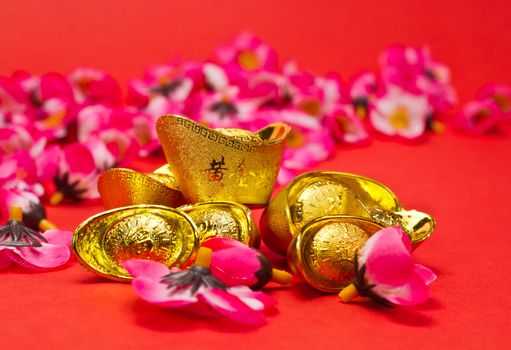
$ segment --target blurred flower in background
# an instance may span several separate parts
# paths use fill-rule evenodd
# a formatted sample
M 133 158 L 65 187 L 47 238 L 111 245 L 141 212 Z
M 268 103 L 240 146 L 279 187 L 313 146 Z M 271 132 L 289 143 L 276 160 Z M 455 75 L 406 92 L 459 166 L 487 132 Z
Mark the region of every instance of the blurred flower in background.
M 332 156 L 336 144 L 365 145 L 376 135 L 405 139 L 417 139 L 430 130 L 437 131 L 441 129 L 440 119 L 456 101 L 456 95 L 450 81 L 448 68 L 433 59 L 427 49 L 398 46 L 389 47 L 380 57 L 380 71 L 364 71 L 344 82 L 336 72 L 319 76 L 303 70 L 293 61 L 279 62 L 276 50 L 250 33 L 241 33 L 231 42 L 218 48 L 215 58 L 201 62 L 187 61 L 156 65 L 148 68 L 143 76 L 129 81 L 124 99 L 119 83 L 107 72 L 87 67 L 79 67 L 67 76 L 56 73 L 33 75 L 19 70 L 9 77 L 0 77 L 0 160 L 2 164 L 1 177 L 7 191 L 27 191 L 55 204 L 64 199 L 76 200 L 98 197 L 95 188 L 98 174 L 113 166 L 127 166 L 137 156 L 145 157 L 160 150 L 155 128 L 157 117 L 167 113 L 182 114 L 214 128 L 243 128 L 254 132 L 270 123 L 285 122 L 292 127 L 278 180 L 280 184 L 290 181 L 297 173 Z M 473 130 L 487 130 L 509 118 L 511 109 L 510 88 L 493 86 L 480 93 L 479 102 L 462 113 L 466 128 Z M 80 154 L 80 162 L 73 161 Z

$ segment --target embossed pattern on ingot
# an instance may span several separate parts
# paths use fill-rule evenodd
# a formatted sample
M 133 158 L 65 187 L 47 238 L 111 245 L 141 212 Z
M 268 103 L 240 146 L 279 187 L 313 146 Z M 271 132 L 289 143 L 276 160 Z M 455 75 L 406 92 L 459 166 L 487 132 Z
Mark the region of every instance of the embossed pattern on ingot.
M 348 215 L 366 218 L 371 218 L 368 208 L 376 207 L 393 211 L 402 209 L 397 198 L 391 190 L 382 184 L 359 175 L 337 172 L 320 171 L 302 174 L 289 183 L 286 188 L 277 194 L 268 205 L 261 218 L 261 235 L 266 245 L 275 252 L 284 255 L 292 238 L 300 232 L 301 227 L 318 218 L 328 215 Z
M 363 217 L 369 217 L 368 213 L 364 205 L 357 197 L 352 190 L 340 183 L 330 179 L 323 179 L 319 178 L 308 184 L 296 195 L 296 199 L 290 210 L 291 214 L 292 222 L 299 227 L 317 218 L 328 215 L 342 214 L 359 215 Z
M 157 131 L 167 160 L 187 201 L 193 203 L 209 201 L 234 201 L 246 204 L 263 205 L 267 203 L 273 189 L 278 173 L 282 156 L 283 144 L 289 130 L 289 126 L 279 123 L 271 125 L 257 133 L 251 133 L 244 130 L 226 129 L 214 130 L 179 115 L 166 115 L 159 118 L 157 124 Z
M 136 257 L 138 259 L 146 259 L 156 261 L 176 261 L 181 253 L 182 248 L 177 239 L 177 235 L 181 228 L 178 221 L 170 221 L 160 215 L 152 213 L 150 214 L 141 213 L 118 220 L 109 227 L 109 234 L 104 236 L 103 246 L 107 255 L 114 261 L 122 261 Z
M 88 269 L 108 278 L 121 281 L 131 279 L 130 275 L 120 266 L 119 262 L 129 259 L 148 259 L 160 262 L 170 267 L 175 266 L 184 267 L 192 261 L 198 245 L 195 223 L 186 214 L 170 208 L 154 205 L 138 205 L 110 210 L 94 216 L 83 222 L 76 230 L 73 236 L 72 246 L 81 264 Z
M 289 248 L 288 261 L 293 271 L 297 273 L 308 283 L 313 287 L 322 291 L 335 292 L 339 291 L 354 279 L 354 260 L 356 252 L 363 247 L 369 237 L 383 227 L 367 219 L 341 215 L 335 215 L 317 219 L 306 225 L 300 233 L 293 238 Z
M 240 204 L 232 202 L 206 202 L 193 205 L 184 206 L 179 208 L 190 216 L 194 221 L 197 227 L 197 234 L 201 243 L 208 239 L 214 237 L 218 237 L 235 239 L 252 247 L 258 247 L 260 243 L 259 233 L 250 216 L 250 210 L 246 207 Z
M 124 168 L 112 168 L 101 174 L 98 180 L 98 189 L 103 203 L 106 210 L 125 206 L 143 204 L 152 204 L 163 205 L 171 207 L 176 207 L 184 204 L 184 199 L 181 193 L 175 184 L 175 179 L 169 175 L 161 174 L 143 174 L 133 170 Z

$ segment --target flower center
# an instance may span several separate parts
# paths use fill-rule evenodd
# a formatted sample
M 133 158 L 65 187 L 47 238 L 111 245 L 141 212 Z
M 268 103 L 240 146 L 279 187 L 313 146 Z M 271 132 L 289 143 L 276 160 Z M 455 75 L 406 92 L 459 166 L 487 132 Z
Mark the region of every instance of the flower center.
M 290 132 L 288 134 L 286 141 L 286 145 L 291 148 L 298 148 L 302 146 L 305 142 L 305 137 L 300 131 L 295 129 L 296 128 L 292 128 Z
M 0 246 L 19 247 L 40 247 L 42 242 L 47 242 L 47 240 L 38 232 L 26 226 L 22 221 L 22 209 L 19 207 L 12 207 L 10 210 L 10 220 L 5 225 L 0 227 Z
M 247 70 L 253 70 L 259 68 L 261 65 L 259 59 L 254 52 L 250 51 L 243 51 L 239 54 L 238 58 L 238 62 L 240 66 Z
M 164 79 L 162 78 L 160 82 L 160 85 L 155 87 L 151 89 L 151 92 L 157 94 L 157 95 L 161 95 L 169 97 L 181 84 L 181 80 L 177 79 L 170 81 L 168 79 Z
M 354 126 L 353 123 L 351 123 L 345 115 L 338 114 L 335 118 L 340 128 L 343 132 L 345 134 L 353 133 L 356 131 Z
M 504 95 L 500 94 L 497 94 L 493 97 L 498 106 L 502 109 L 503 112 L 510 112 L 511 110 L 511 99 Z
M 217 113 L 218 113 L 221 118 L 227 117 L 234 116 L 238 114 L 238 110 L 234 104 L 228 101 L 224 100 L 216 103 L 211 106 L 211 111 Z
M 410 125 L 410 117 L 408 111 L 405 107 L 399 106 L 394 111 L 389 117 L 389 121 L 390 123 L 394 128 L 398 130 L 402 130 L 407 129 Z
M 319 116 L 321 113 L 321 105 L 319 100 L 314 98 L 312 99 L 308 99 L 304 100 L 299 103 L 298 104 L 298 108 L 310 115 L 315 116 Z

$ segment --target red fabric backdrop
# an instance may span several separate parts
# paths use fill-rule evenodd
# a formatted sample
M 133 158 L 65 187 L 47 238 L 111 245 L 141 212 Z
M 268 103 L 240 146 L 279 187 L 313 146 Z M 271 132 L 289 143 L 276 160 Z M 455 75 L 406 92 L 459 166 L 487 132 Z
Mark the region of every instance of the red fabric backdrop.
M 511 150 L 510 136 L 469 137 L 450 131 L 443 135 L 430 137 L 418 144 L 407 144 L 378 140 L 368 147 L 358 149 L 338 148 L 334 158 L 317 166 L 314 170 L 322 169 L 354 172 L 380 180 L 394 190 L 406 206 L 429 212 L 437 218 L 438 228 L 433 237 L 414 254 L 418 261 L 433 268 L 440 278 L 432 286 L 432 299 L 419 307 L 386 309 L 365 301 L 344 306 L 333 296 L 317 293 L 296 279 L 291 289 L 269 288 L 279 303 L 278 312 L 269 315 L 267 324 L 259 328 L 247 328 L 221 320 L 201 320 L 150 306 L 137 299 L 128 285 L 107 281 L 85 271 L 75 261 L 55 273 L 32 273 L 16 268 L 0 272 L 0 349 L 111 348 L 244 348 L 390 348 L 504 348 L 509 342 L 511 328 L 508 323 L 511 308 L 508 296 L 511 286 L 509 275 L 511 242 L 506 231 L 511 193 L 509 165 Z M 294 58 L 302 67 L 321 73 L 334 69 L 347 77 L 364 68 L 376 68 L 378 53 L 390 44 L 430 45 L 434 57 L 452 67 L 453 80 L 463 102 L 473 97 L 478 87 L 490 81 L 511 84 L 511 10 L 507 1 L 390 1 L 270 1 L 244 2 L 223 0 L 207 3 L 200 1 L 52 1 L 29 1 L 5 2 L 0 5 L 0 74 L 6 75 L 19 68 L 38 73 L 54 70 L 65 73 L 83 64 L 108 70 L 122 81 L 141 74 L 144 66 L 174 58 L 201 59 L 208 57 L 215 46 L 229 39 L 240 29 L 252 30 L 273 45 L 283 58 Z M 74 229 L 82 220 L 102 209 L 100 203 L 85 203 L 78 206 L 64 206 L 49 209 L 49 217 L 63 228 Z M 138 169 L 149 170 L 160 164 L 160 158 L 138 163 Z

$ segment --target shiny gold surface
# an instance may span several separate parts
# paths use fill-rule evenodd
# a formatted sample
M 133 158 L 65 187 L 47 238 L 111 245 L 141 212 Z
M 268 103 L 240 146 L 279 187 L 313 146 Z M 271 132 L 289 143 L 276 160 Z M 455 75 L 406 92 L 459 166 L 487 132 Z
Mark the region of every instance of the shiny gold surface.
M 303 227 L 301 232 L 294 236 L 290 244 L 288 252 L 288 261 L 291 269 L 313 287 L 320 290 L 330 292 L 337 292 L 353 281 L 354 275 L 354 260 L 355 254 L 365 243 L 370 236 L 382 228 L 379 224 L 367 219 L 343 215 L 334 216 L 327 216 L 313 221 Z
M 260 239 L 259 232 L 255 224 L 251 218 L 249 209 L 243 205 L 232 202 L 204 202 L 191 205 L 182 206 L 178 209 L 189 215 L 194 221 L 197 227 L 197 232 L 200 242 L 202 242 L 213 237 L 222 237 L 234 239 L 244 243 L 248 246 L 258 248 L 260 244 Z
M 313 220 L 328 215 L 347 215 L 371 218 L 368 209 L 375 206 L 390 211 L 400 210 L 401 206 L 396 196 L 385 186 L 373 180 L 352 173 L 326 172 L 312 172 L 304 174 L 296 178 L 271 201 L 262 216 L 261 223 L 261 234 L 266 245 L 275 252 L 284 255 L 293 236 L 297 234 L 304 225 Z
M 169 266 L 187 266 L 193 259 L 198 243 L 196 232 L 197 228 L 190 217 L 180 211 L 162 206 L 152 205 L 136 205 L 110 210 L 96 215 L 83 222 L 76 230 L 73 236 L 72 247 L 82 265 L 88 269 L 110 279 L 123 281 L 131 279 L 130 275 L 119 265 L 120 261 L 131 259 L 147 259 L 157 261 Z
M 192 203 L 208 201 L 233 201 L 246 204 L 257 205 L 265 205 L 268 201 L 273 189 L 279 169 L 282 156 L 284 141 L 290 129 L 286 124 L 273 124 L 255 133 L 237 129 L 224 129 L 214 130 L 193 121 L 185 117 L 176 115 L 166 115 L 159 118 L 157 124 L 157 131 L 168 162 L 186 200 Z
M 171 207 L 175 207 L 185 204 L 184 199 L 181 193 L 178 189 L 175 178 L 168 174 L 158 173 L 143 174 L 130 169 L 120 168 L 113 168 L 101 174 L 98 181 L 98 189 L 106 210 L 110 209 L 132 205 L 145 204 L 150 204 L 163 205 Z

